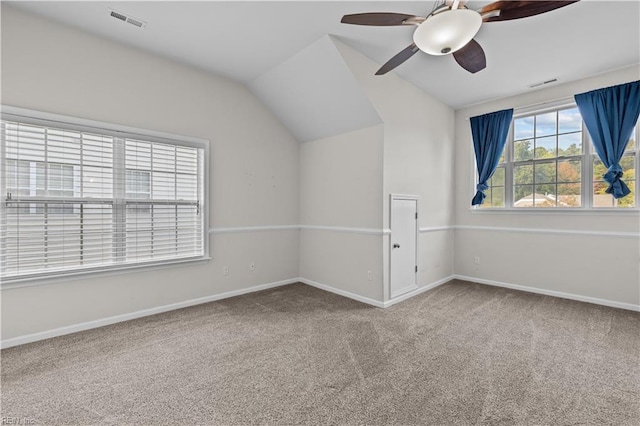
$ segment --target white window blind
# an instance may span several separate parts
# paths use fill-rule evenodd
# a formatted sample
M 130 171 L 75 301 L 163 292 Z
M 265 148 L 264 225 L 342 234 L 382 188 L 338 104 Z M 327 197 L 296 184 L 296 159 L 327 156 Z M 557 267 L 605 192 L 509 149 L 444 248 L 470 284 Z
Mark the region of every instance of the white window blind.
M 1 125 L 2 140 L 0 184 L 3 196 L 2 211 L 0 217 L 0 277 L 3 282 L 82 271 L 200 258 L 205 256 L 204 184 L 205 174 L 205 148 L 200 146 L 138 135 L 103 129 L 82 128 L 72 123 L 48 122 L 3 114 Z

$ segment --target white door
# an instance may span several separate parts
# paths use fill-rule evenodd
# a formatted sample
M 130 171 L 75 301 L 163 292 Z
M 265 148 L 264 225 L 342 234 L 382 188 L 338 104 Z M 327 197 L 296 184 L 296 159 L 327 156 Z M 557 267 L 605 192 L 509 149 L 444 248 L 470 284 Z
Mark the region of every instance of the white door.
M 418 199 L 416 197 L 391 196 L 391 266 L 390 289 L 390 297 L 394 298 L 413 289 L 417 288 L 417 240 L 418 232 L 417 209 Z

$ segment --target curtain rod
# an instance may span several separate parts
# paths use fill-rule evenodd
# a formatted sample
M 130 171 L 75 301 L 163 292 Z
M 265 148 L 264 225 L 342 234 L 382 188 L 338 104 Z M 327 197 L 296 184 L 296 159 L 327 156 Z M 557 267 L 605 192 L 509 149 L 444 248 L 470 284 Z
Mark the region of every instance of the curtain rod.
M 519 114 L 522 110 L 527 111 L 525 110 L 531 109 L 537 107 L 541 107 L 547 104 L 554 104 L 564 102 L 574 102 L 574 98 L 573 95 L 571 95 L 553 99 L 520 106 L 516 106 L 512 107 L 515 115 Z M 470 115 L 464 119 L 467 121 L 472 117 Z M 500 108 L 503 109 L 509 109 L 507 108 Z
M 574 97 L 571 95 L 567 96 L 565 96 L 561 98 L 551 99 L 553 100 L 547 100 L 527 105 L 514 107 L 514 111 L 519 110 L 524 110 L 536 107 L 543 106 L 547 104 L 554 104 L 564 102 L 564 101 L 569 102 L 574 102 Z

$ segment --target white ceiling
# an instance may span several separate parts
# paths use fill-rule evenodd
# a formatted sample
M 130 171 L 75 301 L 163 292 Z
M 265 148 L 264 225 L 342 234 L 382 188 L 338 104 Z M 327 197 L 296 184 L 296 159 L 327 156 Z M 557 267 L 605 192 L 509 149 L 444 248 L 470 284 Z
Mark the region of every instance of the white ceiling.
M 254 80 L 248 83 L 254 94 L 260 98 L 300 142 L 316 140 L 383 123 L 381 118 L 373 107 L 364 91 L 336 48 L 329 36 L 324 36 L 281 64 Z
M 49 2 L 10 2 L 15 6 L 87 31 L 146 50 L 246 83 L 256 79 L 293 56 L 323 36 L 331 34 L 381 64 L 411 43 L 413 27 L 369 27 L 339 24 L 343 14 L 379 11 L 424 15 L 432 9 L 434 1 L 409 2 L 391 1 L 368 2 L 312 1 L 146 2 Z M 484 47 L 487 59 L 487 69 L 472 75 L 459 67 L 451 57 L 431 57 L 421 52 L 393 71 L 454 108 L 528 91 L 531 84 L 556 77 L 561 83 L 619 68 L 640 63 L 640 1 L 583 1 L 549 13 L 519 20 L 484 24 L 475 39 Z M 148 22 L 147 29 L 141 30 L 108 16 L 107 6 Z M 490 2 L 470 1 L 468 7 L 477 9 Z

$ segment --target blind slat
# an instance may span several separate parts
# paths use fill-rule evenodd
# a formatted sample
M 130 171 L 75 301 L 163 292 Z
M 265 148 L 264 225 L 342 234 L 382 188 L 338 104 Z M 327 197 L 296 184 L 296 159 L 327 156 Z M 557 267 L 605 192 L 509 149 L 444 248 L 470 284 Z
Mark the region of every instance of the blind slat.
M 38 119 L 21 121 L 4 119 L 0 122 L 5 162 L 2 166 L 5 186 L 2 190 L 4 207 L 0 218 L 2 245 L 0 256 L 0 276 L 4 279 L 38 276 L 43 274 L 117 265 L 131 265 L 160 260 L 198 257 L 204 254 L 204 224 L 201 203 L 204 188 L 203 149 L 190 145 L 120 137 L 111 132 L 82 131 L 82 127 L 58 122 L 50 127 Z

